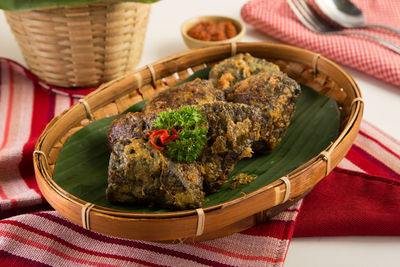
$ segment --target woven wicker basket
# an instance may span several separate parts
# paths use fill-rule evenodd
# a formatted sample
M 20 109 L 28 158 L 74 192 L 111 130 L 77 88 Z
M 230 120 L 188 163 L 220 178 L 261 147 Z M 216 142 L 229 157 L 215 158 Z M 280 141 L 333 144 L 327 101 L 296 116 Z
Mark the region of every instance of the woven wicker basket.
M 362 115 L 363 105 L 360 92 L 354 80 L 342 69 L 332 61 L 306 50 L 284 45 L 264 43 L 232 43 L 185 51 L 162 60 L 138 70 L 132 74 L 107 83 L 51 122 L 44 131 L 37 142 L 34 155 L 34 163 L 37 182 L 44 196 L 52 206 L 68 219 L 86 228 L 105 234 L 126 238 L 170 242 L 174 241 L 190 242 L 211 239 L 243 230 L 263 222 L 305 195 L 338 164 L 350 148 L 357 134 Z M 336 100 L 341 113 L 340 136 L 328 147 L 317 156 L 280 179 L 258 190 L 231 201 L 202 209 L 160 213 L 143 213 L 115 210 L 91 204 L 70 194 L 57 185 L 52 178 L 55 165 L 62 146 L 71 135 L 92 121 L 108 116 L 118 114 L 144 98 L 148 98 L 188 76 L 194 71 L 229 57 L 238 52 L 248 52 L 257 57 L 261 57 L 275 62 L 285 72 L 293 78 Z
M 134 70 L 140 60 L 151 4 L 108 2 L 82 5 L 23 11 L 4 11 L 8 22 L 21 49 L 26 62 L 31 71 L 41 79 L 50 84 L 63 87 L 88 87 L 97 86 L 104 82 L 114 79 Z

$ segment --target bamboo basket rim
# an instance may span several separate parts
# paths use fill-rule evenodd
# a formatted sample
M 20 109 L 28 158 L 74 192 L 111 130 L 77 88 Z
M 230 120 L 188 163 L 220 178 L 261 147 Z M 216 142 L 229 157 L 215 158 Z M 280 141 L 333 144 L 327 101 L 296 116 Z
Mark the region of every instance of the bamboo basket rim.
M 328 174 L 336 165 L 331 163 L 330 157 L 337 147 L 342 144 L 350 132 L 354 129 L 358 131 L 357 123 L 361 121 L 364 105 L 359 87 L 351 76 L 337 64 L 326 58 L 308 50 L 287 45 L 282 44 L 259 42 L 255 43 L 241 42 L 240 43 L 222 44 L 200 48 L 196 48 L 184 51 L 157 61 L 152 64 L 147 65 L 131 73 L 104 84 L 83 99 L 92 109 L 96 109 L 91 100 L 118 85 L 119 82 L 129 80 L 136 80 L 136 88 L 152 83 L 163 76 L 163 70 L 157 67 L 167 64 L 178 66 L 182 59 L 200 53 L 206 53 L 218 48 L 226 50 L 227 57 L 233 54 L 245 52 L 248 47 L 252 47 L 256 49 L 279 49 L 308 56 L 313 62 L 302 62 L 294 61 L 308 66 L 318 73 L 321 64 L 337 70 L 338 72 L 349 84 L 355 97 L 351 104 L 351 109 L 349 117 L 343 128 L 339 130 L 339 135 L 336 140 L 318 155 L 285 176 L 291 182 L 309 169 L 318 164 L 324 163 L 326 167 L 325 175 L 320 180 Z M 57 126 L 61 118 L 71 113 L 75 110 L 79 109 L 83 112 L 87 112 L 81 103 L 77 103 L 59 116 L 53 119 L 47 126 L 39 138 L 36 144 L 33 159 L 35 166 L 46 183 L 60 196 L 73 203 L 83 207 L 89 203 L 84 200 L 78 198 L 70 194 L 56 184 L 49 172 L 49 165 L 46 158 L 46 155 L 41 149 L 49 133 Z M 158 219 L 179 218 L 193 216 L 197 217 L 198 214 L 196 209 L 180 211 L 174 211 L 162 213 L 138 212 L 124 211 L 95 205 L 91 207 L 91 211 L 115 218 L 144 219 Z M 226 202 L 208 207 L 202 209 L 206 214 L 217 210 L 222 210 L 228 208 L 232 208 L 263 193 L 276 188 L 287 190 L 286 180 L 278 179 L 270 184 L 245 195 Z M 116 95 L 115 98 L 123 95 L 123 91 L 120 95 Z M 282 55 L 277 58 L 282 60 Z

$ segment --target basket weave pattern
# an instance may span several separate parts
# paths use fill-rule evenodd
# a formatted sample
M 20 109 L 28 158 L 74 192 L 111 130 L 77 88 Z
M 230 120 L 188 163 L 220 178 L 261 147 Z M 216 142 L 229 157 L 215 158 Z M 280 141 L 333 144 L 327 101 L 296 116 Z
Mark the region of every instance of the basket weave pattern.
M 64 87 L 91 87 L 116 78 L 134 70 L 140 60 L 150 9 L 150 4 L 134 3 L 115 3 L 96 3 L 85 5 L 72 6 L 24 11 L 5 11 L 6 18 L 20 47 L 26 62 L 31 71 L 44 81 L 53 85 Z
M 350 148 L 357 134 L 363 111 L 363 104 L 360 91 L 352 78 L 332 62 L 309 51 L 283 45 L 263 43 L 238 43 L 235 50 L 231 44 L 226 44 L 185 51 L 159 61 L 103 85 L 57 118 L 53 119 L 39 138 L 35 148 L 34 161 L 36 178 L 40 189 L 48 202 L 64 216 L 72 221 L 96 232 L 124 238 L 168 242 L 192 242 L 212 239 L 234 233 L 264 222 L 305 195 L 338 164 Z M 143 99 L 147 99 L 190 75 L 194 71 L 214 64 L 236 53 L 248 52 L 257 57 L 261 57 L 274 62 L 291 77 L 323 94 L 327 95 L 337 101 L 341 114 L 340 136 L 319 155 L 285 176 L 258 190 L 233 200 L 202 209 L 203 215 L 196 210 L 189 210 L 160 213 L 137 213 L 110 209 L 89 203 L 70 194 L 58 186 L 52 178 L 55 166 L 61 149 L 70 136 L 93 121 L 121 113 L 129 107 Z

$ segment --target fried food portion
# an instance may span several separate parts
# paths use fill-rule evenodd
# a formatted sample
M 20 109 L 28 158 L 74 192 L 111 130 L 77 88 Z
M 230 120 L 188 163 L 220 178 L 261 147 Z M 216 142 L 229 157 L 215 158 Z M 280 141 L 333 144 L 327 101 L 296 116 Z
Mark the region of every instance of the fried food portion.
M 148 101 L 145 106 L 143 112 L 146 113 L 158 113 L 166 110 L 180 108 L 178 107 L 189 105 L 195 105 L 207 103 L 224 100 L 224 94 L 221 90 L 214 88 L 213 84 L 208 80 L 202 80 L 198 78 L 179 86 L 173 87 L 161 92 L 156 96 Z
M 121 139 L 132 138 L 143 138 L 148 131 L 149 133 L 156 116 L 155 114 L 147 115 L 141 112 L 137 112 L 135 113 L 128 113 L 120 116 L 113 121 L 109 130 L 108 137 L 108 143 L 111 149 L 117 141 Z
M 215 102 L 198 106 L 202 113 L 207 119 L 209 126 L 209 130 L 207 136 L 207 144 L 198 160 L 202 168 L 204 190 L 207 194 L 215 192 L 227 181 L 228 174 L 232 171 L 236 163 L 243 158 L 252 156 L 252 145 L 259 140 L 263 121 L 259 108 L 247 105 L 224 102 Z
M 204 193 L 212 193 L 217 191 L 227 180 L 228 175 L 233 169 L 236 163 L 242 158 L 252 156 L 252 145 L 259 140 L 263 119 L 259 109 L 248 105 L 224 102 L 214 102 L 196 106 L 207 119 L 207 142 L 197 160 L 191 163 L 177 162 L 168 157 L 167 151 L 157 149 L 151 144 L 146 131 L 142 130 L 143 125 L 152 125 L 155 118 L 152 114 L 126 114 L 121 116 L 120 120 L 128 123 L 131 131 L 126 132 L 115 129 L 110 129 L 110 133 L 131 133 L 131 136 L 127 136 L 112 143 L 111 155 L 109 163 L 108 184 L 106 194 L 109 201 L 115 203 L 155 203 L 162 207 L 173 209 L 185 209 L 199 207 L 203 201 Z M 120 128 L 120 123 L 114 123 L 111 128 Z M 138 118 L 145 122 L 138 123 Z M 127 122 L 133 119 L 132 123 Z M 153 128 L 148 128 L 150 132 Z
M 262 125 L 260 141 L 256 142 L 253 147 L 255 151 L 265 153 L 271 152 L 280 142 L 288 127 L 291 119 L 294 113 L 297 100 L 301 92 L 300 86 L 292 79 L 282 72 L 261 72 L 237 83 L 231 88 L 225 90 L 227 101 L 246 104 L 254 107 L 258 107 L 261 111 L 264 121 Z
M 266 72 L 271 73 L 280 71 L 279 67 L 276 65 L 263 59 L 254 57 L 247 53 L 245 54 L 239 54 L 233 57 L 228 58 L 213 66 L 209 74 L 209 78 L 212 82 L 214 86 L 220 89 L 226 89 L 231 87 L 238 82 L 260 72 Z
M 196 208 L 200 206 L 204 198 L 204 193 L 202 190 L 202 179 L 197 164 L 178 163 L 172 161 L 164 156 L 160 151 L 156 149 L 147 141 L 143 139 L 133 138 L 126 138 L 118 141 L 114 144 L 109 163 L 108 184 L 106 191 L 107 200 L 113 203 L 133 203 L 138 204 L 142 203 L 151 204 L 155 203 L 160 207 L 172 209 L 185 209 Z
M 162 92 L 147 103 L 143 112 L 125 114 L 114 120 L 108 134 L 108 139 L 111 149 L 108 178 L 107 199 L 113 203 L 152 203 L 164 208 L 175 209 L 187 209 L 200 207 L 204 201 L 204 195 L 213 193 L 220 189 L 226 182 L 229 174 L 240 159 L 252 156 L 253 152 L 269 153 L 279 144 L 288 127 L 295 110 L 295 106 L 301 91 L 300 86 L 285 74 L 279 71 L 279 67 L 263 59 L 255 58 L 248 54 L 239 54 L 214 66 L 210 73 L 210 80 L 197 79 L 179 86 L 168 89 Z M 188 105 L 194 107 L 206 118 L 206 122 L 202 121 L 207 131 L 206 142 L 203 146 L 205 132 L 201 143 L 191 142 L 199 145 L 198 152 L 189 163 L 170 158 L 168 152 L 173 153 L 172 145 L 178 145 L 180 141 L 184 141 L 182 128 L 174 128 L 175 134 L 174 138 L 165 137 L 154 140 L 155 136 L 165 131 L 171 135 L 172 129 L 153 126 L 160 112 L 175 110 Z M 182 129 L 181 140 L 178 134 Z

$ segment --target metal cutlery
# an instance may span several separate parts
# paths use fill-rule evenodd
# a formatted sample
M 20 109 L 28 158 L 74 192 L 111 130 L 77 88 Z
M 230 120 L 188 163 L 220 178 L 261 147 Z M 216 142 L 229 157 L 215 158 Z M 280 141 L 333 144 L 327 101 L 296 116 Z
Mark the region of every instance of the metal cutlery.
M 368 33 L 356 31 L 352 31 L 340 29 L 334 26 L 322 18 L 306 1 L 300 0 L 286 0 L 286 1 L 294 13 L 302 23 L 306 27 L 310 30 L 316 32 L 323 34 L 333 34 L 354 35 L 358 35 L 367 37 L 374 40 L 378 42 L 383 46 L 399 54 L 400 54 L 400 48 L 394 44 L 379 37 L 372 35 Z
M 377 24 L 367 24 L 364 16 L 361 10 L 350 1 L 348 0 L 313 0 L 318 9 L 333 22 L 345 28 L 361 28 L 376 27 L 391 31 L 400 35 L 400 30 L 387 25 Z

